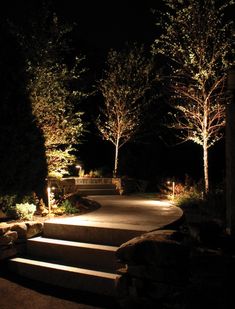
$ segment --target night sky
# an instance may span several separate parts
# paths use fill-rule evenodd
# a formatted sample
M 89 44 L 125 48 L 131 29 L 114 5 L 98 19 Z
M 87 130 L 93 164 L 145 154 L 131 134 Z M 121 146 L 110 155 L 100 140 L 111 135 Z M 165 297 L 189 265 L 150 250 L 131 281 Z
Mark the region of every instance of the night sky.
M 110 48 L 122 49 L 126 42 L 133 42 L 144 43 L 149 50 L 156 36 L 155 18 L 150 9 L 158 7 L 161 2 L 157 0 L 123 1 L 110 1 L 104 0 L 96 1 L 62 0 L 58 1 L 54 0 L 51 6 L 63 20 L 77 23 L 76 37 L 74 39 L 74 48 L 85 54 L 90 76 L 95 78 L 101 75 L 106 55 Z M 202 163 L 202 148 L 191 143 L 174 146 L 169 146 L 169 141 L 165 139 L 163 129 L 158 127 L 144 142 L 138 141 L 133 141 L 125 145 L 120 151 L 120 172 L 131 177 L 154 181 L 162 177 L 172 176 L 184 178 L 186 174 L 198 180 L 203 176 Z M 102 168 L 108 171 L 112 171 L 114 150 L 112 145 L 102 139 L 92 124 L 92 120 L 95 116 L 101 97 L 90 98 L 84 107 L 86 114 L 86 119 L 90 121 L 89 128 L 90 132 L 85 135 L 84 142 L 80 147 L 79 157 L 87 172 L 91 169 Z M 40 1 L 7 1 L 5 6 L 1 13 L 2 18 L 15 18 L 19 20 L 26 18 L 28 13 L 36 7 Z M 210 152 L 210 167 L 211 177 L 217 180 L 222 178 L 224 174 L 224 141 L 220 141 Z

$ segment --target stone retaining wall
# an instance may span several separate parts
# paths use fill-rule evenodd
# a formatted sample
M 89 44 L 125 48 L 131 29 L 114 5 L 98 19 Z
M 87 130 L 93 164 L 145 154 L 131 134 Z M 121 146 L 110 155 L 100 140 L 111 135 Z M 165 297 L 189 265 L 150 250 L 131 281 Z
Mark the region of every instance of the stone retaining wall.
M 43 223 L 39 222 L 31 221 L 26 222 L 8 223 L 0 223 L 0 261 L 9 258 L 16 256 L 17 254 L 21 254 L 25 253 L 26 249 L 26 240 L 41 234 L 43 230 Z

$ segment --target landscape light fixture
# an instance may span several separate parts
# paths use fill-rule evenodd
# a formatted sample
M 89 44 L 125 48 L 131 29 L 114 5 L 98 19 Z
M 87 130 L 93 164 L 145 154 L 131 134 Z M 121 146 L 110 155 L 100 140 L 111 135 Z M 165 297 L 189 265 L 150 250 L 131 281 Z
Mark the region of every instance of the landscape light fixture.
M 48 202 L 48 211 L 50 215 L 51 211 L 51 205 L 50 200 L 51 192 L 51 188 L 49 187 L 47 187 Z
M 171 187 L 172 193 L 172 198 L 174 201 L 175 193 L 175 181 L 167 181 L 168 186 L 169 185 L 172 184 L 172 189 Z
M 78 177 L 80 175 L 81 167 L 82 169 L 81 165 L 76 165 L 77 166 L 75 166 L 77 170 L 78 168 Z

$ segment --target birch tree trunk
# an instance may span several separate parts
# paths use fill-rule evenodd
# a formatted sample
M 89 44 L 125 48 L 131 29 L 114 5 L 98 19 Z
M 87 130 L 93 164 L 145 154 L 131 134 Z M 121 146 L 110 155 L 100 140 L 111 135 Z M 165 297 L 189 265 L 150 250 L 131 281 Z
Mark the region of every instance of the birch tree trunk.
M 118 138 L 115 145 L 115 155 L 114 168 L 113 177 L 116 178 L 117 176 L 118 163 L 119 147 L 119 138 Z
M 203 158 L 204 174 L 204 187 L 205 193 L 208 193 L 209 191 L 209 180 L 208 163 L 208 151 L 207 140 L 204 140 L 203 149 Z

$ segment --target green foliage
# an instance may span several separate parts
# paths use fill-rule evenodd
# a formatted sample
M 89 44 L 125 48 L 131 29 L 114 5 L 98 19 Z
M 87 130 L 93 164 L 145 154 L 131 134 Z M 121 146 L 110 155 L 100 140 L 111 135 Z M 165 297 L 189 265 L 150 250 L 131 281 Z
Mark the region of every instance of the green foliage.
M 34 193 L 30 193 L 25 195 L 21 198 L 20 199 L 20 203 L 24 203 L 22 204 L 26 203 L 33 204 L 37 205 L 35 204 L 39 203 L 39 200 L 36 194 Z
M 15 205 L 18 199 L 18 196 L 16 195 L 0 195 L 0 209 L 4 212 L 8 212 L 6 211 L 10 208 L 14 205 Z
M 19 217 L 16 212 L 15 205 L 26 205 L 25 207 L 27 208 L 27 205 L 32 205 L 40 206 L 40 203 L 43 203 L 43 200 L 38 198 L 38 197 L 34 191 L 33 193 L 29 193 L 22 196 L 23 195 L 0 195 L 0 209 L 5 213 L 9 215 L 10 214 L 17 218 Z M 23 206 L 21 207 L 24 208 Z
M 170 73 L 168 84 L 172 93 L 172 105 L 175 109 L 171 114 L 173 123 L 169 126 L 179 130 L 179 137 L 184 140 L 190 140 L 202 146 L 206 144 L 206 148 L 210 147 L 223 136 L 221 129 L 225 124 L 225 106 L 226 98 L 224 85 L 228 69 L 232 66 L 234 59 L 234 55 L 232 45 L 232 22 L 226 22 L 224 18 L 224 9 L 230 6 L 230 1 L 226 1 L 226 5 L 220 6 L 213 0 L 205 1 L 190 0 L 186 2 L 177 0 L 165 0 L 167 13 L 162 14 L 159 25 L 163 33 L 155 40 L 152 50 L 154 54 L 160 55 L 161 54 L 167 57 L 170 68 Z
M 142 117 L 142 112 L 144 109 L 143 99 L 148 89 L 150 89 L 152 81 L 153 62 L 144 55 L 144 48 L 135 46 L 129 47 L 125 50 L 120 52 L 111 49 L 107 56 L 106 69 L 104 72 L 104 78 L 98 81 L 97 87 L 104 99 L 104 106 L 101 110 L 101 113 L 97 120 L 97 126 L 102 136 L 105 140 L 109 141 L 115 146 L 116 150 L 114 172 L 115 176 L 117 171 L 118 153 L 119 149 L 132 138 L 140 127 Z
M 101 111 L 101 115 L 97 122 L 98 128 L 105 139 L 111 141 L 115 146 L 117 143 L 117 139 L 119 139 L 119 148 L 130 139 L 139 127 L 141 119 L 141 102 L 140 100 L 151 86 L 151 75 L 153 68 L 153 64 L 151 60 L 147 59 L 144 55 L 144 48 L 135 46 L 121 52 L 110 50 L 107 60 L 104 78 L 99 81 L 97 86 L 104 98 L 104 107 Z
M 73 104 L 76 103 L 84 97 L 82 93 L 77 91 L 72 91 L 67 84 L 69 82 L 74 78 L 79 78 L 79 74 L 74 77 L 74 73 L 64 64 L 47 62 L 43 66 L 30 68 L 31 78 L 28 88 L 32 104 L 32 111 L 37 121 L 38 127 L 42 130 L 45 140 L 46 153 L 49 173 L 50 176 L 58 175 L 62 176 L 68 173 L 68 166 L 74 164 L 76 160 L 76 158 L 73 153 L 74 149 L 73 146 L 78 143 L 82 135 L 84 128 L 82 120 L 82 112 L 76 111 L 78 107 Z
M 36 211 L 36 207 L 34 204 L 24 203 L 20 203 L 22 204 L 17 204 L 8 208 L 7 211 L 7 215 L 14 218 L 14 219 L 31 220 L 33 219 L 34 212 Z
M 77 144 L 81 142 L 81 137 L 85 128 L 82 119 L 82 112 L 80 111 L 79 102 L 88 96 L 83 90 L 81 84 L 81 78 L 85 70 L 84 69 L 82 63 L 85 57 L 79 56 L 72 58 L 68 61 L 66 59 L 70 50 L 69 43 L 69 37 L 74 27 L 61 23 L 56 14 L 51 12 L 44 6 L 40 15 L 40 20 L 36 15 L 27 23 L 30 23 L 30 33 L 27 32 L 27 28 L 16 31 L 24 54 L 26 58 L 26 69 L 28 82 L 27 89 L 32 107 L 32 111 L 37 126 L 44 136 L 48 170 L 48 175 L 61 177 L 66 174 L 68 174 L 69 168 L 76 160 L 75 153 Z
M 201 183 L 191 185 L 190 187 L 185 186 L 183 190 L 177 194 L 175 196 L 174 200 L 174 204 L 178 206 L 185 212 L 189 212 L 195 214 L 199 214 L 205 218 L 210 219 L 218 219 L 225 223 L 226 213 L 226 199 L 225 195 L 224 184 L 218 185 L 207 194 L 205 195 L 203 194 L 202 187 Z
M 223 137 L 223 128 L 225 125 L 225 119 L 226 93 L 225 88 L 226 76 L 229 69 L 233 64 L 234 58 L 234 50 L 232 46 L 232 22 L 226 21 L 225 16 L 225 10 L 231 6 L 231 1 L 225 1 L 225 5 L 220 5 L 220 3 L 213 0 L 204 0 L 200 1 L 196 0 L 183 1 L 177 0 L 165 0 L 166 10 L 161 16 L 158 26 L 160 26 L 161 32 L 160 36 L 155 41 L 152 47 L 153 54 L 164 56 L 168 62 L 168 67 L 167 78 L 165 82 L 171 95 L 171 103 L 173 110 L 168 121 L 168 126 L 178 130 L 178 137 L 184 141 L 192 141 L 203 147 L 203 152 L 205 187 L 207 193 L 209 189 L 208 164 L 208 149 Z
M 88 176 L 92 178 L 99 178 L 103 177 L 103 171 L 100 167 L 100 169 L 96 169 L 92 170 L 89 171 Z
M 203 198 L 202 192 L 197 189 L 199 188 L 195 187 L 192 187 L 188 189 L 184 189 L 181 193 L 175 195 L 174 202 L 176 205 L 182 208 L 186 207 L 195 206 L 204 203 Z
M 63 213 L 70 214 L 76 214 L 80 212 L 78 208 L 74 206 L 73 205 L 68 199 L 67 199 L 63 201 L 59 207 L 59 208 Z

